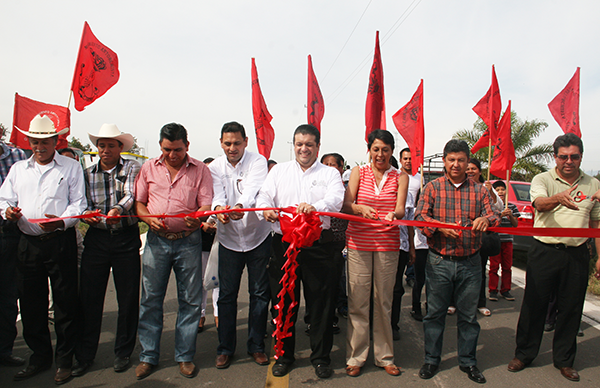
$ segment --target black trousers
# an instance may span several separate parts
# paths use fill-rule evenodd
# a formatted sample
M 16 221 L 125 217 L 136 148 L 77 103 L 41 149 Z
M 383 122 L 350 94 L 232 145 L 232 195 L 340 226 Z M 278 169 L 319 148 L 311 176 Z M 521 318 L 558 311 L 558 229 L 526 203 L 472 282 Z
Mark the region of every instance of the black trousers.
M 333 322 L 339 282 L 343 262 L 340 255 L 334 255 L 334 242 L 323 243 L 315 242 L 312 247 L 301 249 L 297 257 L 298 267 L 296 271 L 298 278 L 295 284 L 294 293 L 296 302 L 300 302 L 300 283 L 303 283 L 306 308 L 310 316 L 310 343 L 312 352 L 310 359 L 313 365 L 322 364 L 330 364 L 330 353 L 333 343 Z M 275 295 L 273 306 L 280 302 L 276 295 L 283 289 L 279 282 L 284 274 L 282 268 L 288 258 L 283 255 L 290 244 L 282 242 L 282 235 L 275 234 L 273 238 L 273 250 L 274 254 L 269 265 L 269 272 L 272 296 Z M 283 347 L 284 353 L 276 362 L 290 364 L 294 362 L 296 322 L 299 305 L 297 304 L 292 310 L 291 320 L 294 324 L 290 329 L 291 336 L 283 340 Z M 286 294 L 284 301 L 284 310 L 278 312 L 285 321 L 288 307 L 292 299 Z
M 117 328 L 114 347 L 115 357 L 129 357 L 132 353 L 135 346 L 139 314 L 140 266 L 140 256 L 139 251 L 141 244 L 138 225 L 134 224 L 117 234 L 112 234 L 106 230 L 90 227 L 85 237 L 80 274 L 81 279 L 80 294 L 81 307 L 80 324 L 81 328 L 78 342 L 75 351 L 76 358 L 81 362 L 90 362 L 94 360 L 97 350 L 101 330 L 104 302 L 111 267 L 118 305 Z
M 29 347 L 33 352 L 29 360 L 30 365 L 50 365 L 53 359 L 51 339 L 48 324 L 48 278 L 50 278 L 54 302 L 56 345 L 55 354 L 56 366 L 60 368 L 71 367 L 77 333 L 76 318 L 78 303 L 77 260 L 77 250 L 76 233 L 74 228 L 69 228 L 65 231 L 56 233 L 48 239 L 42 240 L 36 237 L 23 234 L 19 240 L 17 260 L 17 282 L 19 294 L 24 339 Z
M 588 281 L 589 263 L 589 252 L 585 244 L 575 248 L 557 249 L 535 240 L 529 250 L 528 257 L 526 280 L 526 287 L 517 328 L 515 357 L 527 364 L 531 363 L 538 354 L 544 331 L 543 330 L 549 302 L 553 289 L 557 292 L 557 305 L 558 311 L 553 342 L 553 359 L 555 367 L 573 367 L 576 351 L 576 337 L 580 323 Z
M 416 257 L 414 265 L 415 275 L 415 282 L 412 293 L 412 310 L 414 311 L 421 312 L 421 296 L 422 290 L 425 284 L 425 270 L 427 261 L 428 249 L 416 249 Z
M 401 305 L 402 298 L 405 292 L 403 284 L 403 278 L 405 269 L 407 264 L 409 260 L 409 253 L 402 250 L 401 249 L 399 253 L 398 270 L 396 275 L 396 279 L 393 291 L 393 296 L 391 316 L 391 324 L 393 330 L 399 330 L 399 321 L 400 317 Z
M 18 294 L 17 290 L 16 275 L 17 247 L 21 233 L 14 223 L 5 222 L 6 225 L 0 226 L 0 356 L 12 355 L 14 341 L 17 335 L 16 321 L 18 313 L 17 302 Z

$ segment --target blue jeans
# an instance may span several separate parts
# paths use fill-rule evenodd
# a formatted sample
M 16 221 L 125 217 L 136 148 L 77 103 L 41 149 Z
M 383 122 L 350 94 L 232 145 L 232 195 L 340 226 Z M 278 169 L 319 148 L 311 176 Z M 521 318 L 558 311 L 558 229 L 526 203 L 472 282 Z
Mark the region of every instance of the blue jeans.
M 478 253 L 463 261 L 456 261 L 446 260 L 429 250 L 426 267 L 426 289 L 428 309 L 427 314 L 423 320 L 424 333 L 425 363 L 436 365 L 440 365 L 447 308 L 455 301 L 457 310 L 457 319 L 458 353 L 459 365 L 467 367 L 476 365 L 476 350 L 480 328 L 477 319 L 477 305 L 481 283 L 481 259 Z
M 197 329 L 201 313 L 201 301 L 203 282 L 201 260 L 201 231 L 196 231 L 187 237 L 172 241 L 158 236 L 152 232 L 148 232 L 146 245 L 142 257 L 142 291 L 138 332 L 141 347 L 140 360 L 154 365 L 158 364 L 160 352 L 160 342 L 163 326 L 163 303 L 172 267 L 176 277 L 179 309 L 177 317 L 175 335 L 175 362 L 189 362 L 193 360 L 196 350 Z
M 271 235 L 269 234 L 263 242 L 251 251 L 239 252 L 231 250 L 219 244 L 219 283 L 220 289 L 218 302 L 219 318 L 219 326 L 218 330 L 219 344 L 216 354 L 234 355 L 236 344 L 237 302 L 242 274 L 246 265 L 248 269 L 248 291 L 250 296 L 247 349 L 248 353 L 265 352 L 264 341 L 270 296 L 269 279 L 267 269 L 271 252 Z

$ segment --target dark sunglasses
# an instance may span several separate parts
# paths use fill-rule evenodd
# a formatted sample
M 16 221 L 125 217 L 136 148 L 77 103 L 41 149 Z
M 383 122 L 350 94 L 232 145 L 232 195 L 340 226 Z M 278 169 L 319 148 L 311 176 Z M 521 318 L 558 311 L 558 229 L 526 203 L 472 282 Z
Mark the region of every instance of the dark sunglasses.
M 579 161 L 581 158 L 581 154 L 574 154 L 570 155 L 556 155 L 556 157 L 562 161 L 567 161 L 569 158 L 573 161 Z

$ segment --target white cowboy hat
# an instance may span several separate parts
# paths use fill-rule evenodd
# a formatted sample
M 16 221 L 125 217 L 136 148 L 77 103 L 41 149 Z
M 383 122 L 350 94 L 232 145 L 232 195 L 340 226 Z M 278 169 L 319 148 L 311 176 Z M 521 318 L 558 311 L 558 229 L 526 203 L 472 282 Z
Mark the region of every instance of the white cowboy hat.
M 69 128 L 65 128 L 58 132 L 57 132 L 54 124 L 52 120 L 47 116 L 42 116 L 39 114 L 37 114 L 30 123 L 29 131 L 25 131 L 20 129 L 21 128 L 16 127 L 20 132 L 29 137 L 41 139 L 48 138 L 55 136 L 61 135 L 69 131 Z
M 97 136 L 92 134 L 88 133 L 90 141 L 96 146 L 99 139 L 115 139 L 123 144 L 123 151 L 126 152 L 131 149 L 135 142 L 133 135 L 121 132 L 115 124 L 103 124 Z

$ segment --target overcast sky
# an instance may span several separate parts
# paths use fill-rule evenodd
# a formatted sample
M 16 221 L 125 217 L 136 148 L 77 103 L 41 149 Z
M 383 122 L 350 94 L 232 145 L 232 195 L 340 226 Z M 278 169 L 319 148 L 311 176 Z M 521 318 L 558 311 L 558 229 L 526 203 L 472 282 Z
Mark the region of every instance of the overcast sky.
M 87 132 L 97 133 L 103 123 L 115 123 L 122 131 L 132 133 L 151 158 L 159 154 L 158 135 L 163 124 L 174 121 L 188 128 L 191 156 L 200 159 L 223 154 L 218 141 L 222 124 L 231 120 L 244 124 L 249 136 L 249 150 L 256 150 L 251 104 L 251 57 L 255 57 L 264 98 L 274 119 L 275 143 L 271 157 L 278 161 L 289 161 L 292 131 L 306 121 L 307 55 L 312 54 L 314 69 L 325 99 L 321 153 L 340 152 L 351 165 L 366 160 L 364 110 L 376 31 L 380 30 L 388 129 L 397 135 L 391 116 L 408 101 L 424 78 L 425 155 L 437 153 L 457 129 L 471 128 L 477 117 L 471 109 L 491 86 L 491 64 L 495 64 L 504 110 L 509 99 L 520 118 L 544 120 L 550 125 L 538 142 L 550 142 L 562 132 L 546 106 L 562 90 L 579 65 L 581 69 L 581 128 L 585 148 L 583 167 L 588 170 L 600 171 L 600 53 L 598 49 L 600 2 L 591 0 L 554 1 L 550 0 L 472 0 L 450 1 L 428 0 L 384 0 L 226 1 L 32 1 L 2 1 L 0 31 L 0 122 L 12 127 L 14 93 L 48 103 L 66 105 L 83 25 L 86 19 L 97 38 L 119 55 L 120 82 L 81 113 L 72 108 L 71 134 L 88 143 Z M 398 134 L 397 151 L 406 145 Z

